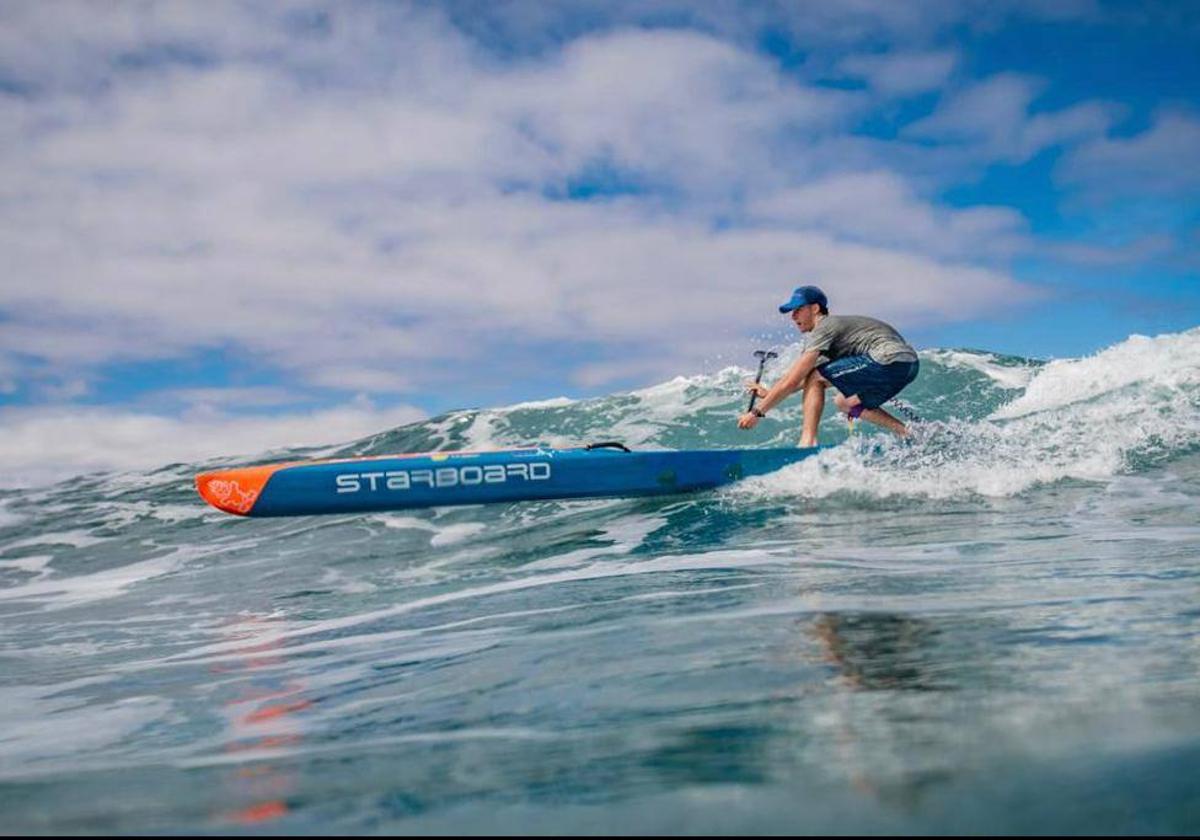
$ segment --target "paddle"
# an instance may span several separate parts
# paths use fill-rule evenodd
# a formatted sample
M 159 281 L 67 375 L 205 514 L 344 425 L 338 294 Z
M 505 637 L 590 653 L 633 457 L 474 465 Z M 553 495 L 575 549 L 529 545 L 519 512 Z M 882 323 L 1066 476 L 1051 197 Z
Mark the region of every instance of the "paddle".
M 777 357 L 777 353 L 770 351 L 756 350 L 753 355 L 759 359 L 758 371 L 754 381 L 756 385 L 760 383 L 766 363 L 769 359 Z M 752 392 L 747 412 L 752 411 L 758 395 L 756 390 Z

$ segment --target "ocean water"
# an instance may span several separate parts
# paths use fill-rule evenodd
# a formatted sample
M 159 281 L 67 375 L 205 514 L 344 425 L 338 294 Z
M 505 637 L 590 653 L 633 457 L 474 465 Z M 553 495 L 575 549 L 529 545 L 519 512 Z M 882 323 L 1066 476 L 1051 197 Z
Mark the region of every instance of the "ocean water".
M 222 462 L 165 465 L 153 471 L 90 475 L 48 487 L 0 491 L 0 813 L 3 833 L 752 833 L 1198 833 L 1200 823 L 1200 330 L 1127 340 L 1092 357 L 1041 362 L 964 349 L 923 351 L 921 376 L 903 396 L 921 420 L 909 445 L 828 417 L 821 442 L 842 445 L 788 469 L 715 492 L 656 499 L 547 502 L 279 520 L 239 520 L 206 507 L 192 490 L 192 475 Z M 262 459 L 621 440 L 632 446 L 674 448 L 785 445 L 799 434 L 798 404 L 776 413 L 750 434 L 735 429 L 746 371 L 733 368 L 608 397 L 456 412 L 325 450 L 266 453 Z

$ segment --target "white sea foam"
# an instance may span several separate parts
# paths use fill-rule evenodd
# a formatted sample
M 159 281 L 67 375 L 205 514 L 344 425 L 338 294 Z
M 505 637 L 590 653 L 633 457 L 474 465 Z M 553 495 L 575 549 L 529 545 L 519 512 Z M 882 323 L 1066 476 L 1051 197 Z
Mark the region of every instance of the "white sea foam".
M 69 695 L 39 686 L 5 686 L 0 689 L 0 702 L 6 710 L 0 730 L 0 740 L 5 746 L 0 752 L 0 778 L 28 778 L 31 767 L 44 766 L 51 761 L 63 762 L 52 766 L 56 769 L 69 765 L 73 770 L 79 765 L 81 757 L 124 743 L 136 732 L 167 715 L 171 708 L 170 702 L 159 697 L 141 696 L 128 697 L 103 705 L 93 703 L 82 705 Z
M 1037 372 L 1022 395 L 993 413 L 993 419 L 1015 418 L 1090 400 L 1134 384 L 1158 386 L 1166 392 L 1163 396 L 1200 383 L 1200 327 L 1185 332 L 1151 337 L 1135 335 L 1090 357 L 1049 362 Z
M 946 498 L 965 495 L 1010 496 L 1034 486 L 1066 479 L 1106 481 L 1128 469 L 1131 457 L 1155 457 L 1200 443 L 1200 329 L 1186 333 L 1149 338 L 1135 336 L 1090 358 L 1052 362 L 1036 373 L 1023 394 L 985 420 L 923 424 L 907 444 L 888 437 L 861 438 L 855 443 L 841 446 L 771 475 L 743 482 L 727 491 L 734 497 L 791 496 L 822 498 L 843 492 L 872 496 Z
M 0 560 L 0 569 L 15 569 L 35 575 L 35 581 L 52 573 L 46 566 L 54 559 L 54 555 L 33 555 L 19 558 Z
M 1001 365 L 993 354 L 951 350 L 930 350 L 920 354 L 931 360 L 948 367 L 967 368 L 982 373 L 1002 388 L 1012 390 L 1026 387 L 1039 368 L 1034 364 Z
M 150 518 L 169 523 L 176 523 L 192 519 L 207 518 L 211 516 L 212 510 L 198 502 L 194 505 L 164 504 L 143 500 L 132 502 L 111 502 L 105 506 L 105 526 L 114 529 L 123 529 L 140 520 Z
M 469 522 L 440 525 L 432 521 L 412 516 L 401 516 L 389 514 L 375 514 L 370 517 L 388 528 L 405 530 L 409 529 L 426 531 L 432 534 L 430 544 L 436 547 L 454 544 L 468 539 L 486 530 L 486 524 L 475 522 Z
M 0 528 L 15 525 L 25 521 L 26 517 L 12 511 L 0 503 Z
M 500 428 L 501 416 L 493 411 L 481 411 L 476 414 L 464 432 L 468 445 L 467 449 L 482 450 L 488 450 L 504 448 L 511 444 L 503 438 Z
M 438 529 L 431 539 L 431 545 L 436 547 L 458 543 L 485 531 L 487 527 L 484 523 L 468 522 L 445 526 Z
M 639 407 L 652 418 L 668 423 L 677 423 L 681 416 L 686 417 L 688 413 L 705 409 L 725 407 L 729 403 L 731 395 L 722 387 L 719 373 L 716 377 L 710 376 L 685 378 L 681 377 L 658 386 L 632 393 L 641 400 Z
M 188 552 L 180 549 L 166 555 L 89 574 L 60 577 L 43 577 L 15 586 L 0 590 L 0 601 L 30 601 L 39 603 L 45 610 L 63 609 L 85 603 L 111 598 L 122 594 L 135 584 L 170 573 L 181 567 Z
M 573 404 L 576 401 L 563 396 L 543 400 L 527 401 L 503 407 L 500 411 L 512 411 L 547 408 L 556 408 L 565 407 Z
M 551 557 L 528 564 L 524 568 L 528 570 L 554 569 L 575 567 L 605 556 L 624 557 L 630 554 L 651 534 L 668 523 L 661 517 L 631 515 L 611 522 L 592 538 L 592 542 L 602 544 L 559 553 Z
M 412 516 L 406 516 L 381 513 L 369 515 L 369 518 L 382 524 L 388 528 L 403 530 L 409 529 L 434 531 L 434 527 L 429 521 Z
M 50 532 L 20 539 L 11 542 L 0 544 L 0 549 L 5 550 L 34 546 L 68 545 L 74 548 L 83 548 L 103 542 L 108 538 L 94 536 L 84 530 L 71 530 L 69 531 Z
M 378 586 L 368 581 L 353 578 L 334 569 L 325 569 L 320 579 L 320 584 L 323 588 L 327 588 L 349 594 L 358 594 L 374 592 L 378 590 Z
M 152 472 L 138 471 L 116 472 L 103 476 L 105 488 L 117 492 L 132 490 L 141 490 L 146 491 L 154 488 L 184 483 L 190 484 L 194 478 L 194 466 L 181 464 L 158 469 Z M 213 459 L 218 464 L 227 464 L 226 458 Z

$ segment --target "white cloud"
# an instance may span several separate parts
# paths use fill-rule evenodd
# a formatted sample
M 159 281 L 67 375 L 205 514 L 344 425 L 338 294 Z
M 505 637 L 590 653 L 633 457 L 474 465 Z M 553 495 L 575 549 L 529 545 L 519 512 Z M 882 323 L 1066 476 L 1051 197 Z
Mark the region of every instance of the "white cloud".
M 520 349 L 539 345 L 636 347 L 661 363 L 694 366 L 708 356 L 704 342 L 727 342 L 760 329 L 776 297 L 802 273 L 857 309 L 922 321 L 967 317 L 1028 293 L 1000 269 L 980 267 L 977 254 L 1004 255 L 1020 241 L 1020 220 L 1001 208 L 942 209 L 884 170 L 831 178 L 828 169 L 866 97 L 807 86 L 757 54 L 700 32 L 619 30 L 577 39 L 543 54 L 505 63 L 479 49 L 436 14 L 408 7 L 324 6 L 215 6 L 211 18 L 183 5 L 124 6 L 114 20 L 87 4 L 60 7 L 71 23 L 56 31 L 49 11 L 11 10 L 37 49 L 12 44 L 9 71 L 45 83 L 37 96 L 0 98 L 0 160 L 10 175 L 0 187 L 0 250 L 6 258 L 0 357 L 29 360 L 70 382 L 106 361 L 181 358 L 216 347 L 245 364 L 280 368 L 291 384 L 378 392 L 414 391 L 443 376 L 430 361 L 445 360 L 468 392 Z M 593 167 L 609 167 L 648 192 L 581 204 L 549 198 Z M 1025 128 L 1036 143 L 1056 128 Z M 17 367 L 4 377 L 18 380 L 33 369 Z M 104 84 L 88 87 L 89 67 Z M 581 368 L 581 381 L 602 381 Z
M 43 383 L 38 388 L 38 395 L 44 400 L 50 402 L 57 402 L 68 401 L 85 396 L 91 392 L 90 384 L 82 379 L 69 379 Z
M 48 483 L 85 472 L 155 468 L 169 463 L 190 462 L 216 457 L 249 458 L 270 450 L 307 446 L 326 446 L 363 437 L 383 429 L 421 420 L 425 414 L 407 405 L 382 410 L 361 402 L 319 411 L 268 416 L 233 415 L 207 409 L 179 418 L 105 408 L 12 408 L 0 410 L 0 424 L 5 430 L 0 439 L 0 486 L 13 487 Z
M 6 354 L 0 351 L 0 394 L 12 394 L 16 392 L 18 388 L 17 376 L 19 368 L 19 365 L 15 358 L 11 358 Z
M 849 56 L 839 64 L 839 69 L 848 75 L 865 80 L 874 89 L 886 95 L 902 96 L 916 94 L 940 88 L 949 78 L 959 60 L 958 54 L 952 50 L 904 52 L 880 54 L 861 54 Z
M 1084 265 L 1106 267 L 1143 264 L 1173 253 L 1177 245 L 1173 237 L 1166 235 L 1145 235 L 1123 244 L 1097 243 L 1084 241 L 1059 244 L 1053 247 L 1053 252 L 1062 259 Z
M 943 208 L 920 198 L 910 184 L 893 172 L 877 170 L 841 174 L 790 189 L 778 191 L 751 202 L 751 212 L 763 221 L 784 223 L 797 228 L 813 228 L 858 241 L 958 259 L 980 259 L 990 256 L 1008 256 L 1029 245 L 1025 219 L 1011 208 L 982 206 L 960 209 Z
M 342 390 L 378 393 L 402 392 L 412 390 L 412 377 L 392 371 L 375 369 L 357 365 L 350 366 L 327 366 L 315 367 L 306 373 L 306 381 L 315 385 Z
M 1013 73 L 1000 73 L 948 96 L 933 114 L 906 127 L 905 136 L 961 145 L 980 159 L 1022 163 L 1047 147 L 1086 140 L 1103 134 L 1115 120 L 1115 107 L 1107 103 L 1089 102 L 1056 111 L 1031 113 L 1031 106 L 1044 85 L 1039 80 Z
M 1193 193 L 1200 185 L 1200 118 L 1191 113 L 1175 110 L 1168 110 L 1158 114 L 1151 128 L 1130 137 L 1098 137 L 1074 150 L 1061 164 L 1057 173 L 1063 182 L 1083 186 L 1089 191 L 1103 195 L 1156 193 L 1169 195 Z
M 302 397 L 285 388 L 274 386 L 228 386 L 221 387 L 187 388 L 168 389 L 155 392 L 155 398 L 167 402 L 180 402 L 195 410 L 212 411 L 220 407 L 236 406 L 243 409 L 279 406 L 302 401 Z

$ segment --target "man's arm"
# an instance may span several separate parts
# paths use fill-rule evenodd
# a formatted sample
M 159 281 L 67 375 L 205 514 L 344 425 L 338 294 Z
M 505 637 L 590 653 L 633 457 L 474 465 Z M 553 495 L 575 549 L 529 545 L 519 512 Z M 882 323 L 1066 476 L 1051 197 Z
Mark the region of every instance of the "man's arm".
M 765 413 L 793 393 L 801 389 L 808 376 L 817 365 L 821 353 L 816 350 L 810 350 L 803 353 L 784 376 L 774 384 L 759 404 L 758 409 Z

